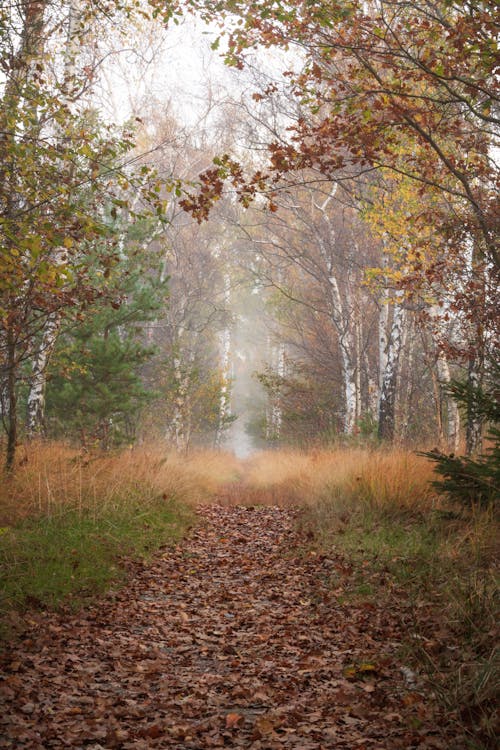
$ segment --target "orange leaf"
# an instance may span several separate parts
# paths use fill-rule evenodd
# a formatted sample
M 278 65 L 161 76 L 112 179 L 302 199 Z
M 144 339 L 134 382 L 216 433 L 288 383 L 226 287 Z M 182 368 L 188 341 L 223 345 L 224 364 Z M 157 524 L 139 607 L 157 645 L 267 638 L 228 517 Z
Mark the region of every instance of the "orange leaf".
M 242 724 L 244 720 L 243 716 L 237 713 L 230 713 L 225 716 L 226 728 L 233 728 Z

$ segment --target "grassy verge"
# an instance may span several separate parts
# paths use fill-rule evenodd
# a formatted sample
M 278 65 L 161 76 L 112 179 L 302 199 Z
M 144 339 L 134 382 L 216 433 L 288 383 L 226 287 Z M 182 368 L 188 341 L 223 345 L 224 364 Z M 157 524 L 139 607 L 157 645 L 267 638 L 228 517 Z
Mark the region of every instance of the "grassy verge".
M 184 459 L 155 448 L 145 448 L 109 455 L 81 453 L 62 444 L 43 444 L 33 445 L 20 453 L 20 463 L 12 477 L 3 477 L 0 487 L 0 634 L 7 635 L 22 623 L 25 613 L 42 608 L 77 607 L 115 583 L 124 580 L 127 560 L 147 558 L 159 548 L 179 539 L 193 520 L 192 505 L 210 500 L 220 485 L 235 476 L 237 467 L 229 458 L 212 453 L 196 453 Z
M 128 507 L 114 512 L 107 512 L 93 518 L 71 512 L 51 518 L 39 517 L 0 530 L 0 581 L 1 585 L 0 614 L 7 620 L 10 613 L 23 611 L 29 608 L 55 608 L 64 603 L 79 607 L 87 599 L 105 590 L 111 583 L 123 579 L 125 571 L 123 563 L 127 558 L 145 558 L 160 547 L 179 538 L 189 521 L 189 515 L 181 505 L 159 506 L 145 509 Z
M 334 455 L 320 454 L 314 458 L 317 470 L 308 483 L 306 467 L 301 468 L 301 477 L 289 475 L 283 481 L 290 494 L 303 493 L 307 503 L 301 520 L 320 547 L 345 553 L 353 564 L 348 596 L 358 600 L 383 602 L 400 614 L 405 638 L 405 658 L 446 708 L 451 720 L 461 724 L 464 736 L 464 747 L 479 750 L 495 748 L 498 731 L 498 618 L 498 520 L 486 512 L 465 512 L 455 507 L 448 507 L 433 492 L 429 484 L 430 468 L 423 459 L 401 452 L 346 452 Z

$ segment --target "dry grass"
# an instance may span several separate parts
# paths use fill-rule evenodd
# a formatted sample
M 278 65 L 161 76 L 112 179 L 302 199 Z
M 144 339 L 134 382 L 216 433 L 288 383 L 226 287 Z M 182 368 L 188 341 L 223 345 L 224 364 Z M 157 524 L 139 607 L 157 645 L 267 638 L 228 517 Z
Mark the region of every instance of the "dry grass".
M 211 501 L 221 485 L 235 478 L 237 461 L 217 453 L 197 452 L 187 457 L 180 457 L 154 446 L 107 454 L 87 454 L 60 443 L 37 443 L 21 449 L 14 474 L 0 483 L 0 635 L 8 635 L 21 627 L 26 609 L 66 606 L 78 607 L 87 600 L 126 578 L 127 560 L 147 558 L 160 548 L 180 539 L 194 521 L 190 505 Z
M 436 506 L 436 497 L 429 484 L 433 471 L 428 461 L 407 451 L 395 450 L 391 451 L 354 449 L 340 449 L 333 451 L 269 451 L 259 453 L 243 463 L 230 454 L 212 451 L 196 451 L 184 457 L 158 446 L 144 446 L 109 454 L 88 454 L 61 443 L 35 443 L 20 448 L 18 464 L 13 478 L 2 482 L 0 489 L 0 525 L 35 515 L 52 517 L 70 510 L 97 516 L 130 502 L 145 506 L 163 496 L 194 505 L 219 499 L 224 502 L 289 503 L 319 507 L 326 501 L 331 508 L 333 497 L 338 511 L 360 503 L 372 509 L 405 508 L 422 510 Z
M 261 452 L 244 462 L 227 453 L 200 451 L 183 457 L 155 445 L 109 454 L 85 454 L 63 444 L 38 444 L 21 449 L 15 474 L 0 485 L 0 529 L 4 550 L 0 571 L 5 577 L 4 611 L 22 610 L 26 601 L 38 601 L 44 606 L 57 606 L 59 601 L 79 601 L 81 596 L 104 589 L 116 576 L 117 561 L 125 549 L 135 556 L 151 553 L 167 541 L 179 538 L 191 522 L 186 507 L 204 503 L 296 505 L 302 507 L 301 522 L 308 530 L 311 543 L 347 553 L 364 580 L 353 574 L 352 596 L 374 596 L 396 610 L 401 606 L 396 592 L 403 591 L 406 602 L 415 600 L 414 616 L 421 652 L 415 656 L 416 668 L 426 672 L 435 692 L 461 720 L 474 748 L 493 747 L 493 697 L 495 632 L 498 621 L 496 563 L 498 525 L 486 512 L 461 513 L 445 504 L 429 483 L 434 477 L 431 462 L 405 450 L 346 448 L 330 450 Z M 437 641 L 436 633 L 441 633 L 440 656 L 423 648 Z M 86 577 L 74 575 L 75 549 L 81 563 L 77 571 L 87 571 Z M 380 584 L 380 571 L 391 579 L 391 585 Z
M 110 454 L 88 454 L 61 443 L 34 443 L 20 449 L 18 465 L 13 476 L 2 481 L 0 488 L 0 526 L 35 515 L 52 517 L 71 511 L 96 517 L 130 503 L 140 503 L 143 507 L 158 501 L 158 497 L 171 498 L 190 504 L 210 501 L 221 485 L 231 481 L 237 476 L 239 462 L 231 456 L 209 451 L 194 452 L 185 458 L 156 446 L 145 446 Z
M 335 499 L 338 510 L 357 503 L 373 510 L 403 509 L 414 510 L 426 510 L 439 504 L 436 494 L 430 485 L 433 475 L 432 467 L 426 459 L 408 451 L 398 450 L 385 451 L 356 448 L 306 452 L 292 451 L 263 452 L 248 461 L 244 471 L 244 483 L 250 488 L 277 495 L 284 501 L 314 506 Z
M 328 451 L 261 453 L 247 463 L 240 495 L 261 497 L 271 503 L 276 496 L 281 502 L 302 505 L 301 521 L 311 542 L 324 550 L 346 553 L 354 567 L 347 594 L 357 601 L 374 599 L 401 614 L 408 632 L 407 657 L 416 671 L 461 726 L 472 748 L 484 750 L 496 747 L 495 711 L 498 670 L 496 645 L 498 629 L 498 524 L 491 513 L 448 505 L 431 485 L 434 475 L 431 463 L 425 458 L 403 450 L 347 449 Z

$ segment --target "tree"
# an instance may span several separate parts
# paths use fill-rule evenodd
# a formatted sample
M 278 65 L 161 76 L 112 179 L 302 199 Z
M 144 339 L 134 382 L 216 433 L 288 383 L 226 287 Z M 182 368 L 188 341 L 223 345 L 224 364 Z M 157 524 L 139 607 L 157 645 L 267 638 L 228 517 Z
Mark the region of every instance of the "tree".
M 500 404 L 498 398 L 498 378 L 500 369 L 497 363 L 493 363 L 489 369 L 487 387 L 473 388 L 469 383 L 453 382 L 448 386 L 455 400 L 469 409 L 472 400 L 476 412 L 485 422 L 489 423 L 489 444 L 484 452 L 474 457 L 461 457 L 434 450 L 422 453 L 436 463 L 435 470 L 444 478 L 433 483 L 442 492 L 446 493 L 451 499 L 469 508 L 477 506 L 489 507 L 498 506 L 500 481 Z
M 76 320 L 67 320 L 60 334 L 48 374 L 47 403 L 49 434 L 79 437 L 85 445 L 91 439 L 99 439 L 102 449 L 123 441 L 132 442 L 136 434 L 141 412 L 158 394 L 144 382 L 143 369 L 155 353 L 155 347 L 148 343 L 145 333 L 148 326 L 164 308 L 167 295 L 167 278 L 161 273 L 162 261 L 159 251 L 143 240 L 148 237 L 151 221 L 130 228 L 120 247 L 120 256 L 104 279 L 99 264 L 100 256 L 98 248 L 86 261 L 96 274 L 95 285 L 102 284 L 102 295 L 84 311 L 79 311 Z
M 17 394 L 22 363 L 33 358 L 33 397 L 30 401 L 32 428 L 40 421 L 44 372 L 65 312 L 88 304 L 95 298 L 96 290 L 83 258 L 91 243 L 99 241 L 101 267 L 105 273 L 116 260 L 115 249 L 119 239 L 103 214 L 103 204 L 114 204 L 114 211 L 124 206 L 133 184 L 161 212 L 158 190 L 149 188 L 149 170 L 135 178 L 126 165 L 134 142 L 131 128 L 120 131 L 101 122 L 91 104 L 83 95 L 90 87 L 95 71 L 95 59 L 76 60 L 76 50 L 86 50 L 84 42 L 103 13 L 121 12 L 122 5 L 111 3 L 104 8 L 79 9 L 76 2 L 30 0 L 21 4 L 10 3 L 0 14 L 1 35 L 0 41 L 5 77 L 0 87 L 0 318 L 1 413 L 7 434 L 6 465 L 13 466 L 17 437 Z
M 219 165 L 218 177 L 230 177 L 246 196 L 261 185 L 263 175 L 270 178 L 270 187 L 278 176 L 310 167 L 333 180 L 345 166 L 363 173 L 384 167 L 418 182 L 421 190 L 440 195 L 456 212 L 452 222 L 450 212 L 443 213 L 445 233 L 457 239 L 465 231 L 478 243 L 478 252 L 499 266 L 496 241 L 495 180 L 497 173 L 492 150 L 498 125 L 498 82 L 496 78 L 495 3 L 470 1 L 463 3 L 435 0 L 428 2 L 385 1 L 367 3 L 356 0 L 346 3 L 288 1 L 232 0 L 226 3 L 213 3 L 208 0 L 192 0 L 185 4 L 212 19 L 224 12 L 245 18 L 245 24 L 230 24 L 227 61 L 243 67 L 246 51 L 256 44 L 300 47 L 305 63 L 299 73 L 289 72 L 292 85 L 303 106 L 303 113 L 286 141 L 271 143 L 268 175 L 259 172 L 247 183 L 229 158 Z
M 366 232 L 355 211 L 344 206 L 336 197 L 336 185 L 290 189 L 288 194 L 281 194 L 277 202 L 278 211 L 259 215 L 260 230 L 252 233 L 256 251 L 261 259 L 258 272 L 264 284 L 273 285 L 291 302 L 302 306 L 303 310 L 296 313 L 286 308 L 286 321 L 280 320 L 280 334 L 290 345 L 288 354 L 301 352 L 310 361 L 322 357 L 322 366 L 328 368 L 331 383 L 340 379 L 340 392 L 332 393 L 332 404 L 340 404 L 342 431 L 351 435 L 369 406 L 367 394 L 371 373 L 366 370 L 366 352 L 370 336 L 370 326 L 376 311 L 374 301 L 363 287 L 365 265 L 375 262 L 378 244 Z M 277 375 L 283 368 L 279 363 L 283 358 L 282 354 L 277 357 Z M 312 352 L 312 347 L 323 349 L 322 354 Z
M 422 248 L 416 247 L 407 255 L 401 287 L 420 290 L 432 283 L 434 294 L 441 288 L 454 291 L 448 302 L 451 313 L 462 318 L 464 334 L 449 347 L 446 354 L 466 361 L 472 386 L 481 384 L 486 346 L 494 334 L 498 296 L 498 171 L 495 157 L 498 140 L 498 79 L 496 75 L 495 2 L 456 3 L 445 0 L 414 2 L 331 2 L 305 3 L 300 0 L 273 3 L 245 0 L 217 3 L 192 0 L 186 4 L 210 19 L 223 12 L 244 18 L 246 23 L 229 23 L 228 62 L 244 67 L 247 53 L 256 45 L 296 46 L 305 61 L 299 72 L 288 71 L 291 87 L 303 110 L 294 125 L 269 145 L 269 164 L 248 176 L 232 156 L 218 156 L 213 167 L 201 175 L 199 194 L 188 197 L 183 205 L 201 220 L 206 217 L 211 205 L 221 196 L 226 180 L 235 187 L 244 205 L 264 192 L 272 209 L 277 207 L 276 195 L 292 181 L 325 180 L 341 184 L 356 179 L 358 197 L 364 200 L 367 191 L 379 208 L 387 185 L 387 173 L 412 183 L 421 200 L 406 208 L 406 222 L 434 231 L 436 253 L 422 262 Z M 481 424 L 471 404 L 467 420 L 467 446 L 470 453 L 480 447 Z M 256 92 L 256 99 L 275 94 L 272 84 L 265 92 Z M 460 284 L 455 285 L 456 269 L 461 269 Z

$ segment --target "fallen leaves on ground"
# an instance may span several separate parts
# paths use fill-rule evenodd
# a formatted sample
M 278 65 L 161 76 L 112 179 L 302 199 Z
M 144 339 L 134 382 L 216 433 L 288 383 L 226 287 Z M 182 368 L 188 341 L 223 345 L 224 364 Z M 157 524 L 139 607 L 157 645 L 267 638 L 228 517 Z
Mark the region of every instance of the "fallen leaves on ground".
M 396 617 L 382 607 L 344 602 L 341 595 L 351 570 L 343 559 L 309 551 L 295 526 L 294 511 L 275 507 L 209 507 L 199 509 L 203 520 L 184 541 L 149 564 L 137 567 L 128 586 L 75 616 L 46 613 L 3 658 L 0 721 L 0 748 L 76 748 L 134 750 L 165 748 L 203 750 L 207 748 L 248 748 L 252 750 L 412 750 L 440 750 L 461 745 L 446 736 L 429 698 L 405 680 L 404 665 L 397 660 L 399 637 Z

